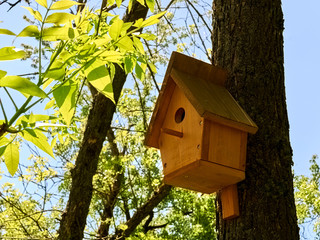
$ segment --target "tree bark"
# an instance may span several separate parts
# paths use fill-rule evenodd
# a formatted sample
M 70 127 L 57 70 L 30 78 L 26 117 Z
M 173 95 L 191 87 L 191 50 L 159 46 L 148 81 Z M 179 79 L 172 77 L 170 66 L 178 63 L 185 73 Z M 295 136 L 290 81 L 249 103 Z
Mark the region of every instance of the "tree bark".
M 116 107 L 110 100 L 101 94 L 96 94 L 94 98 L 92 107 L 89 114 L 81 146 L 75 163 L 75 167 L 71 172 L 72 184 L 66 209 L 62 216 L 58 233 L 58 240 L 77 240 L 82 239 L 91 200 L 93 187 L 92 182 L 93 177 L 96 172 L 100 153 L 112 120 Z M 116 66 L 116 73 L 113 81 L 114 101 L 117 103 L 126 78 L 125 72 L 118 66 Z M 131 12 L 126 14 L 123 20 L 126 22 L 132 22 L 140 18 L 145 18 L 147 13 L 148 9 L 137 2 L 135 2 L 132 7 Z
M 240 217 L 233 220 L 223 221 L 221 211 L 221 202 L 217 201 L 218 209 L 218 225 L 219 239 L 249 239 L 270 240 L 285 239 L 292 240 L 299 239 L 299 230 L 297 222 L 293 191 L 293 178 L 291 169 L 292 161 L 292 152 L 289 140 L 289 126 L 286 106 L 283 59 L 283 15 L 281 7 L 281 0 L 267 0 L 233 1 L 213 0 L 213 63 L 226 69 L 229 73 L 227 87 L 240 104 L 258 125 L 259 129 L 256 135 L 249 135 L 247 155 L 246 179 L 238 185 L 240 212 Z

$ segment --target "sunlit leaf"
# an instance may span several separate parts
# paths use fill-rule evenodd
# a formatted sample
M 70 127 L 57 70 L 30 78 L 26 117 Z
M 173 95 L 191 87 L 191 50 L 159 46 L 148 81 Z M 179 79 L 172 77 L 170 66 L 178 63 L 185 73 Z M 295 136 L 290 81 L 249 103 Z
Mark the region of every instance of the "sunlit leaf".
M 46 20 L 44 21 L 47 23 L 52 23 L 57 24 L 57 25 L 66 23 L 73 20 L 73 19 L 77 16 L 69 13 L 59 12 L 58 13 L 54 13 L 48 16 Z
M 62 79 L 65 75 L 66 74 L 65 71 L 64 63 L 59 61 L 55 61 L 52 65 L 48 71 L 45 75 L 44 77 L 47 78 L 51 78 L 57 80 L 58 80 Z
M 122 3 L 122 0 L 116 0 L 116 4 L 119 9 Z
M 0 136 L 0 146 L 3 146 L 9 143 L 10 143 L 9 139 L 7 139 L 7 138 L 2 136 L 1 138 Z
M 53 106 L 55 102 L 55 100 L 53 99 L 49 101 L 46 105 L 44 109 L 45 110 L 49 109 L 49 108 L 53 107 Z
M 107 97 L 114 102 L 113 91 L 112 84 L 112 80 L 110 76 L 109 72 L 105 65 L 105 63 L 99 60 L 95 60 L 91 62 L 85 67 L 84 72 L 90 84 Z
M 128 7 L 128 13 L 130 13 L 132 8 L 133 0 L 129 0 Z
M 145 4 L 144 0 L 137 0 L 137 3 L 138 1 L 141 5 L 145 6 Z
M 7 29 L 0 29 L 0 34 L 9 35 L 17 35 L 11 31 Z
M 48 7 L 47 4 L 47 0 L 35 0 L 38 4 L 46 8 Z
M 65 84 L 61 86 L 60 86 L 55 90 L 53 91 L 53 95 L 56 101 L 57 106 L 59 107 L 59 111 L 61 114 L 67 125 L 70 125 L 72 119 L 75 111 L 76 96 L 78 87 L 74 84 Z
M 53 26 L 55 27 L 45 28 L 43 31 L 43 39 L 47 41 L 48 41 L 67 40 L 72 39 L 75 37 L 75 32 L 73 28 L 70 28 L 66 26 L 62 27 L 58 26 Z
M 39 11 L 35 10 L 30 7 L 24 7 L 23 5 L 23 8 L 27 9 L 34 18 L 41 22 L 42 22 L 42 17 Z
M 146 0 L 146 3 L 151 12 L 154 12 L 155 0 Z
M 125 60 L 124 68 L 126 73 L 127 74 L 133 71 L 133 70 L 135 66 L 135 64 L 132 58 L 130 57 L 126 57 Z
M 109 34 L 111 38 L 115 40 L 118 39 L 119 36 L 121 32 L 121 30 L 123 26 L 123 21 L 121 19 L 117 18 L 116 18 L 114 22 L 112 24 L 109 29 Z
M 115 0 L 107 0 L 108 4 L 108 6 L 110 6 L 114 4 Z
M 104 51 L 103 53 L 98 56 L 100 56 L 104 58 L 104 60 L 111 62 L 118 63 L 120 63 L 120 61 L 123 57 L 123 54 L 119 52 L 115 51 Z
M 166 12 L 166 11 L 159 13 L 150 17 L 144 21 L 143 22 L 141 26 L 142 27 L 146 27 L 157 23 L 161 20 L 158 19 L 163 16 Z
M 7 73 L 8 72 L 0 70 L 0 79 L 4 77 Z
M 7 146 L 1 146 L 0 149 L 0 158 L 4 153 L 5 151 Z
M 41 130 L 37 129 L 28 129 L 28 128 L 21 132 L 23 133 L 19 134 L 26 140 L 33 143 L 36 146 L 54 158 L 54 157 L 51 146 L 49 145 L 47 137 L 43 134 Z
M 10 143 L 6 148 L 4 152 L 4 155 L 5 163 L 9 172 L 13 177 L 18 168 L 19 160 L 19 149 L 17 145 L 13 143 Z
M 133 41 L 135 46 L 140 53 L 145 54 L 144 48 L 143 45 L 139 39 L 135 37 L 133 37 Z
M 144 33 L 142 34 L 137 35 L 137 36 L 142 38 L 146 40 L 154 40 L 158 37 L 157 36 L 153 34 Z
M 37 26 L 33 25 L 30 25 L 28 26 L 21 31 L 17 36 L 18 37 L 34 37 L 38 38 L 40 35 L 40 31 L 39 31 Z
M 133 42 L 132 41 L 128 36 L 124 36 L 124 37 L 120 39 L 117 43 L 117 47 L 118 46 L 123 49 L 129 51 L 134 50 Z
M 46 93 L 42 90 L 35 84 L 28 79 L 27 78 L 23 78 L 19 76 L 6 76 L 0 79 L 0 87 L 8 87 L 16 90 L 22 93 L 30 95 L 35 96 L 42 98 L 46 98 L 47 97 Z
M 17 50 L 19 51 L 14 50 L 14 47 L 5 47 L 0 49 L 0 61 L 11 60 L 20 59 L 24 57 L 25 57 L 26 53 L 22 50 Z
M 153 73 L 157 73 L 157 71 L 156 67 L 152 62 L 148 62 L 148 64 Z
M 50 8 L 52 10 L 61 10 L 68 9 L 73 6 L 77 5 L 81 5 L 82 4 L 74 1 L 66 0 L 59 0 L 61 1 L 54 2 Z

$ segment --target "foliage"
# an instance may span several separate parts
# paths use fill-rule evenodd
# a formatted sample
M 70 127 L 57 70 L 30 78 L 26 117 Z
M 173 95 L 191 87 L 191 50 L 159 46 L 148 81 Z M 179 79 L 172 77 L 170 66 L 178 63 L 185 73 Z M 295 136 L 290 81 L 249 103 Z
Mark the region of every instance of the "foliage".
M 107 140 L 101 153 L 97 172 L 93 180 L 94 193 L 85 231 L 85 239 L 99 239 L 102 226 L 108 227 L 108 231 L 103 237 L 112 237 L 114 233 L 120 229 L 125 230 L 127 221 L 151 199 L 156 189 L 162 186 L 162 166 L 158 151 L 143 146 L 144 136 L 157 94 L 160 81 L 155 74 L 157 69 L 161 78 L 163 68 L 162 64 L 167 64 L 168 56 L 172 49 L 195 52 L 195 48 L 208 49 L 201 46 L 196 46 L 198 31 L 193 20 L 185 26 L 174 19 L 176 9 L 185 3 L 177 3 L 168 14 L 159 21 L 162 13 L 134 23 L 124 23 L 119 16 L 105 11 L 90 12 L 86 7 L 81 13 L 73 14 L 60 9 L 79 4 L 66 0 L 48 4 L 45 0 L 36 0 L 41 9 L 28 7 L 25 9 L 37 20 L 15 36 L 20 38 L 27 36 L 36 40 L 39 47 L 22 51 L 15 48 L 3 49 L 10 52 L 12 59 L 33 58 L 39 73 L 36 80 L 17 75 L 13 80 L 21 82 L 13 86 L 5 86 L 0 89 L 11 96 L 13 91 L 22 92 L 26 99 L 11 117 L 1 122 L 0 127 L 7 129 L 0 141 L 0 157 L 6 161 L 12 160 L 8 167 L 10 175 L 2 174 L 6 182 L 16 182 L 16 186 L 6 183 L 2 185 L 0 217 L 7 220 L 1 222 L 0 237 L 5 238 L 15 237 L 26 238 L 55 239 L 62 213 L 65 209 L 71 184 L 71 175 L 74 167 L 90 106 L 96 91 L 100 92 L 109 98 L 113 98 L 111 85 L 115 72 L 115 65 L 123 67 L 126 74 L 131 74 L 126 87 L 122 92 Z M 180 189 L 173 189 L 137 226 L 127 239 L 187 239 L 215 239 L 215 196 L 200 194 Z M 19 154 L 18 148 L 23 149 L 22 141 L 27 144 L 31 143 L 37 147 L 29 147 L 33 154 L 27 161 L 20 161 L 18 166 L 16 156 L 6 157 L 10 152 Z M 43 104 L 52 113 L 50 116 L 31 112 L 32 107 Z M 156 13 L 161 11 L 154 1 L 140 1 Z M 123 6 L 122 2 L 110 0 L 106 7 Z M 5 71 L 0 71 L 1 82 L 7 77 Z M 3 28 L 0 33 L 9 35 L 15 34 Z M 22 89 L 20 84 L 30 84 L 29 89 Z M 37 148 L 47 153 L 49 158 L 45 158 Z M 198 22 L 197 28 L 204 26 Z M 133 1 L 129 0 L 128 9 Z M 103 215 L 110 210 L 111 214 Z M 3 113 L 8 113 L 4 107 Z
M 313 229 L 317 236 L 317 239 L 320 239 L 320 167 L 318 163 L 317 164 L 318 156 L 314 155 L 310 161 L 311 165 L 309 169 L 310 169 L 311 175 L 310 177 L 302 175 L 295 176 L 294 182 L 296 203 L 298 220 L 301 226 L 303 230 L 307 224 L 313 223 Z M 304 231 L 302 231 L 301 235 L 304 235 Z
M 49 128 L 53 130 L 58 127 L 71 126 L 78 99 L 85 84 L 90 85 L 113 101 L 112 79 L 115 73 L 115 64 L 124 65 L 127 72 L 132 70 L 135 66 L 139 66 L 136 61 L 133 65 L 130 61 L 130 67 L 125 67 L 129 59 L 137 59 L 141 62 L 145 62 L 143 48 L 139 38 L 149 38 L 149 34 L 132 36 L 132 34 L 147 26 L 157 23 L 164 13 L 160 13 L 145 20 L 141 19 L 135 23 L 125 23 L 116 16 L 107 12 L 90 12 L 87 7 L 75 14 L 63 12 L 57 12 L 50 14 L 53 10 L 65 10 L 80 3 L 68 0 L 62 0 L 48 4 L 45 0 L 37 2 L 45 9 L 43 16 L 38 10 L 29 7 L 25 7 L 36 20 L 38 24 L 25 27 L 16 37 L 31 37 L 39 42 L 38 71 L 39 69 L 37 84 L 29 78 L 18 76 L 6 76 L 6 71 L 0 70 L 0 86 L 12 101 L 16 111 L 9 119 L 3 104 L 0 99 L 4 120 L 0 120 L 0 156 L 4 155 L 7 168 L 12 175 L 16 172 L 19 160 L 19 153 L 16 138 L 21 137 L 37 146 L 52 157 L 54 156 L 45 134 Z M 33 114 L 26 114 L 32 107 L 47 98 L 51 99 L 45 109 L 58 107 L 61 117 Z M 0 49 L 0 61 L 25 58 L 26 53 L 13 47 L 5 47 Z M 43 49 L 51 55 L 48 65 L 43 70 L 42 55 L 42 46 L 45 41 L 54 42 L 56 47 Z M 8 88 L 15 90 L 24 95 L 26 99 L 19 107 L 7 89 Z M 14 33 L 6 29 L 1 29 L 0 34 L 15 35 Z M 36 98 L 35 102 L 31 101 Z

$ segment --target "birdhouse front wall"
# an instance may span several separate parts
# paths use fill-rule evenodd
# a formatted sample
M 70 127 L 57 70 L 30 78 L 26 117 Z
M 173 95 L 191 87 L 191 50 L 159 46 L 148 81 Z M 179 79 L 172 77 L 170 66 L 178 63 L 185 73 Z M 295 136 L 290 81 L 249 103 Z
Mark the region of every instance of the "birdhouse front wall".
M 159 141 L 159 145 L 163 164 L 164 176 L 176 170 L 201 158 L 203 129 L 203 120 L 179 88 L 180 87 L 175 86 L 174 92 L 173 92 L 161 130 Z M 182 133 L 182 136 L 178 136 L 169 133 L 173 130 L 175 132 Z

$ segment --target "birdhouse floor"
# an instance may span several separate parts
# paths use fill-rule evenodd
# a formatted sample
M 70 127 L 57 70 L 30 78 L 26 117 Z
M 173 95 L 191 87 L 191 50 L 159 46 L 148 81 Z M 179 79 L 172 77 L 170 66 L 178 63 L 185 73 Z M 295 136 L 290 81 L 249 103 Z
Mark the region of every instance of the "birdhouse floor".
M 224 188 L 230 185 L 235 184 L 245 179 L 245 172 L 240 170 L 228 167 L 200 159 L 193 162 L 175 171 L 165 175 L 164 180 L 165 183 L 171 185 L 192 190 L 205 193 L 212 193 Z

